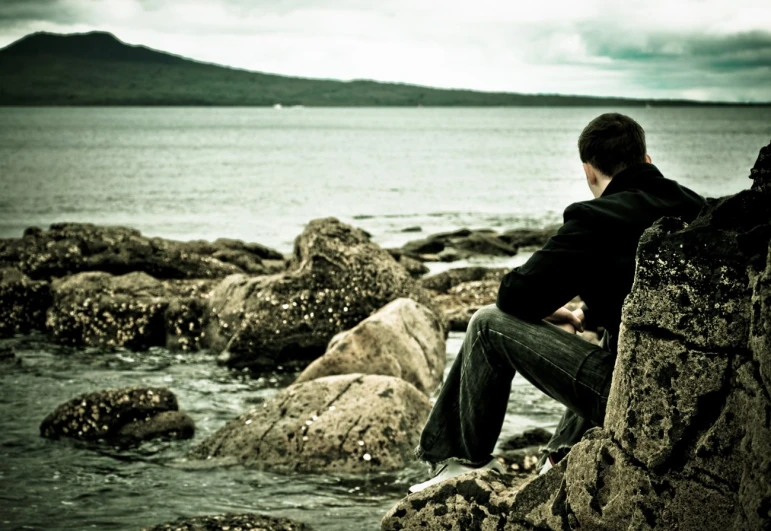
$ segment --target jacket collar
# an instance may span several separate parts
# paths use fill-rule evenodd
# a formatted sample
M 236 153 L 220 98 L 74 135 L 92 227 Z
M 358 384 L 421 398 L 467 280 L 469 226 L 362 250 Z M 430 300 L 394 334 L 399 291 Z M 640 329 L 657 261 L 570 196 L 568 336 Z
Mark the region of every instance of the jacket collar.
M 647 163 L 640 163 L 629 167 L 616 174 L 611 180 L 601 195 L 602 198 L 628 189 L 637 188 L 642 179 L 663 178 L 662 174 L 653 164 Z

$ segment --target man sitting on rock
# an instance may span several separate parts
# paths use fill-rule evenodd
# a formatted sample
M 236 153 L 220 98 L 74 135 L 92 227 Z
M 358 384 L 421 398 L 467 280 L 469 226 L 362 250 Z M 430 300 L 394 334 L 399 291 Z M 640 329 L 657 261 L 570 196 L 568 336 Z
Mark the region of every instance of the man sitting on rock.
M 564 224 L 550 240 L 523 265 L 509 272 L 502 280 L 495 305 L 483 307 L 471 318 L 463 344 L 424 428 L 415 455 L 432 465 L 432 479 L 409 488 L 412 493 L 477 468 L 504 469 L 491 455 L 502 428 L 512 379 L 517 371 L 544 393 L 564 404 L 567 408 L 537 467 L 542 474 L 564 456 L 589 428 L 603 423 L 615 360 L 622 305 L 633 284 L 636 248 L 643 232 L 662 216 L 673 216 L 691 222 L 706 202 L 700 195 L 662 176 L 647 154 L 644 131 L 632 118 L 610 112 L 592 120 L 579 136 L 578 147 L 587 182 L 595 199 L 572 204 L 564 211 Z M 600 346 L 590 343 L 575 333 L 590 324 L 606 329 Z M 584 302 L 583 308 L 573 311 L 563 306 L 578 295 Z

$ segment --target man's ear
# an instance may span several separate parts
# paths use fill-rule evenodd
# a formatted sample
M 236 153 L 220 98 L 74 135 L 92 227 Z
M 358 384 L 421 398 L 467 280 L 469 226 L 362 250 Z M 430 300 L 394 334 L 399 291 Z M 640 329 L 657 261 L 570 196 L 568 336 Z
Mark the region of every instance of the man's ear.
M 586 175 L 587 181 L 590 185 L 595 186 L 598 182 L 598 178 L 596 172 L 594 168 L 591 164 L 584 162 L 583 167 Z
M 652 160 L 649 154 L 646 153 L 645 158 L 646 163 L 651 163 L 652 161 Z

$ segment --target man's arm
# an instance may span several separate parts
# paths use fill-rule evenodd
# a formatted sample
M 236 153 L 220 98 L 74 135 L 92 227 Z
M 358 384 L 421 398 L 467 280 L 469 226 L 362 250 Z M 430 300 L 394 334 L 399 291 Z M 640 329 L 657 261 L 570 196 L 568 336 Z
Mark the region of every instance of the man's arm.
M 581 286 L 585 285 L 589 278 L 589 265 L 594 244 L 593 240 L 597 238 L 588 222 L 588 212 L 579 204 L 569 206 L 565 213 L 565 223 L 553 237 L 523 265 L 505 275 L 500 286 L 496 302 L 498 308 L 505 312 L 525 320 L 536 321 L 550 316 L 579 293 Z

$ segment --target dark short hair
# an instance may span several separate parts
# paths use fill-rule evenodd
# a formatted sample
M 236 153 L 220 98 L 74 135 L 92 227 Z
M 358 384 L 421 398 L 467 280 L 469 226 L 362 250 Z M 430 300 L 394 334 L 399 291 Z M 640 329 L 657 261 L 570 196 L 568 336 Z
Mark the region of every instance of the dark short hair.
M 647 153 L 644 130 L 636 121 L 629 117 L 618 113 L 607 113 L 599 116 L 591 121 L 584 129 L 578 138 L 578 147 L 581 161 L 590 164 L 602 173 L 611 177 L 630 166 L 643 162 Z

